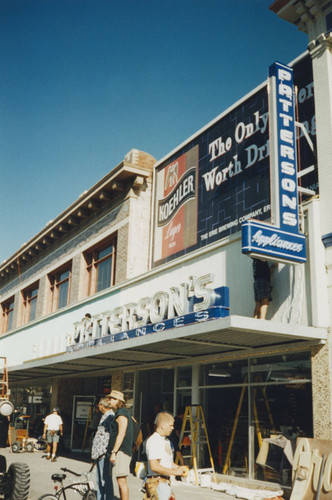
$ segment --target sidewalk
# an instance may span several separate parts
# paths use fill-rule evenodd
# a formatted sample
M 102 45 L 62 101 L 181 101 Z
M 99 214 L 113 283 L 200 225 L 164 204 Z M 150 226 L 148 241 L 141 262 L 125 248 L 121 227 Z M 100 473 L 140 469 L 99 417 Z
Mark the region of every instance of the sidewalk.
M 43 458 L 44 452 L 35 451 L 32 453 L 23 452 L 19 453 L 12 453 L 10 449 L 0 449 L 0 454 L 5 455 L 7 462 L 7 467 L 14 462 L 22 462 L 27 464 L 30 469 L 31 479 L 29 500 L 36 500 L 42 495 L 46 493 L 53 493 L 53 482 L 51 478 L 52 473 L 61 473 L 61 467 L 65 467 L 79 473 L 88 471 L 90 467 L 89 458 L 78 454 L 76 458 L 74 453 L 67 457 L 61 456 L 57 458 L 57 462 L 53 463 Z M 202 500 L 202 498 L 209 500 L 233 500 L 235 497 L 206 488 L 197 487 L 178 482 L 173 488 L 177 500 Z M 130 500 L 142 500 L 143 494 L 140 490 L 143 481 L 131 475 L 128 479 L 130 494 Z M 117 499 L 118 491 L 115 486 L 115 493 Z
M 65 456 L 59 456 L 56 462 L 54 463 L 45 459 L 45 452 L 34 451 L 33 453 L 22 452 L 13 454 L 10 448 L 0 449 L 0 454 L 5 455 L 7 462 L 7 469 L 11 463 L 16 462 L 26 463 L 29 466 L 31 478 L 29 500 L 37 500 L 42 495 L 48 493 L 54 493 L 53 483 L 50 476 L 54 473 L 61 473 L 61 467 L 65 467 L 79 473 L 88 472 L 91 466 L 88 455 L 83 454 L 69 453 Z M 177 481 L 171 486 L 174 492 L 177 500 L 233 500 L 236 498 L 246 498 L 250 499 L 267 497 L 266 484 L 264 489 L 256 490 L 245 488 L 245 482 L 242 488 L 236 485 L 228 494 L 223 491 L 217 491 L 213 489 L 196 486 L 182 482 Z M 141 492 L 142 480 L 132 475 L 128 476 L 128 482 L 130 493 L 130 500 L 143 500 L 143 493 Z M 115 499 L 119 500 L 119 492 L 115 484 Z M 218 484 L 223 481 L 223 475 L 218 478 Z M 77 500 L 77 496 L 73 497 L 69 497 L 68 500 Z M 275 497 L 275 495 L 270 491 L 270 496 Z M 273 491 L 279 487 L 274 485 Z M 69 478 L 71 473 L 67 473 Z

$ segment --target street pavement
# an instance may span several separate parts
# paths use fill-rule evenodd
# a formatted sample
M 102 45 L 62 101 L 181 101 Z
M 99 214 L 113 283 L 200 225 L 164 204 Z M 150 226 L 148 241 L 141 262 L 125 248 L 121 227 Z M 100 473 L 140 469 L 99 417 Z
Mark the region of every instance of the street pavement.
M 10 448 L 0 449 L 0 454 L 5 455 L 7 462 L 7 468 L 12 463 L 18 462 L 25 463 L 29 466 L 31 478 L 29 500 L 38 500 L 40 496 L 49 493 L 54 493 L 54 484 L 50 476 L 55 473 L 63 473 L 60 468 L 64 467 L 81 474 L 89 471 L 91 465 L 88 454 L 64 453 L 57 458 L 56 463 L 46 459 L 45 452 L 35 451 L 31 453 L 25 452 L 13 453 Z M 238 491 L 232 491 L 232 494 L 228 494 L 223 491 L 217 491 L 208 487 L 202 487 L 179 481 L 175 481 L 172 487 L 175 494 L 176 500 L 233 500 L 236 498 L 243 498 L 243 487 L 240 495 Z M 142 480 L 132 475 L 128 476 L 128 482 L 130 493 L 130 500 L 142 500 L 144 495 L 141 490 L 142 484 Z M 256 490 L 250 490 L 250 496 L 245 498 L 263 498 L 267 496 L 264 487 L 259 492 Z M 78 494 L 71 495 L 73 496 L 68 495 L 67 500 L 78 500 Z M 119 494 L 117 486 L 115 484 L 115 499 L 119 500 Z M 70 473 L 66 473 L 67 477 L 65 483 L 73 477 Z M 218 483 L 226 479 L 221 477 L 218 477 Z M 270 497 L 275 497 L 274 493 L 270 492 Z M 278 489 L 277 484 L 274 489 Z M 260 493 L 258 497 L 256 493 Z
M 55 473 L 62 473 L 61 467 L 65 467 L 79 473 L 87 472 L 90 467 L 89 458 L 82 455 L 72 453 L 65 456 L 59 456 L 56 462 L 51 462 L 44 457 L 45 452 L 35 451 L 32 453 L 25 452 L 13 453 L 10 448 L 0 449 L 0 453 L 6 457 L 7 462 L 7 466 L 14 462 L 26 463 L 30 469 L 31 479 L 29 500 L 37 500 L 42 495 L 48 493 L 54 493 L 53 482 L 50 476 Z M 177 481 L 173 488 L 177 500 L 200 500 L 204 499 L 211 500 L 232 500 L 236 498 L 222 492 L 214 491 L 209 488 L 203 488 Z M 142 480 L 130 474 L 128 480 L 130 495 L 130 500 L 143 500 L 143 493 L 141 492 Z M 118 490 L 115 487 L 115 498 L 119 498 Z M 76 495 L 72 498 L 78 500 Z

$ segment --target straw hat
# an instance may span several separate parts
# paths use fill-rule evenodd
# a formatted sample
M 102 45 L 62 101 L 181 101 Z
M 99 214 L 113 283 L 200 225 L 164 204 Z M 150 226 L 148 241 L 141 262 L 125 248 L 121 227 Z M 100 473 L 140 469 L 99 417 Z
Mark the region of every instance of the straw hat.
M 124 403 L 126 403 L 124 396 L 125 395 L 121 392 L 116 390 L 112 390 L 110 394 L 108 396 L 109 398 L 113 398 L 118 400 Z

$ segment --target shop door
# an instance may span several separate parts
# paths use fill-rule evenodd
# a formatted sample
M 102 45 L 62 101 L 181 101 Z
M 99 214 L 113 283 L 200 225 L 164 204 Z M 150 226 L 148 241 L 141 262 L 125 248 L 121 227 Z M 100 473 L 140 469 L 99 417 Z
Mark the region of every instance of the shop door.
M 95 396 L 81 396 L 75 395 L 73 399 L 72 430 L 71 428 L 71 451 L 80 452 L 90 452 L 91 444 L 91 432 L 90 425 L 93 414 L 95 400 Z

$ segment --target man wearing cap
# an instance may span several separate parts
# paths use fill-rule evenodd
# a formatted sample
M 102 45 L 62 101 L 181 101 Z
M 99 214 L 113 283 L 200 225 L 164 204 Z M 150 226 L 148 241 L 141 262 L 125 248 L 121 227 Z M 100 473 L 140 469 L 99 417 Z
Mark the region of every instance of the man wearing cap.
M 58 443 L 60 438 L 63 434 L 63 423 L 62 419 L 58 413 L 60 408 L 55 407 L 57 408 L 53 408 L 52 413 L 47 416 L 44 421 L 43 439 L 47 438 L 47 454 L 46 458 L 49 460 L 51 457 L 51 446 L 52 448 L 52 462 L 56 461 L 56 455 Z
M 132 452 L 133 436 L 133 423 L 130 412 L 125 407 L 124 393 L 116 390 L 112 390 L 108 397 L 110 399 L 111 407 L 115 413 L 115 430 L 111 444 L 111 450 L 110 461 L 113 465 L 113 473 L 117 480 L 121 500 L 129 500 L 129 490 L 126 479 L 130 472 L 130 464 Z

